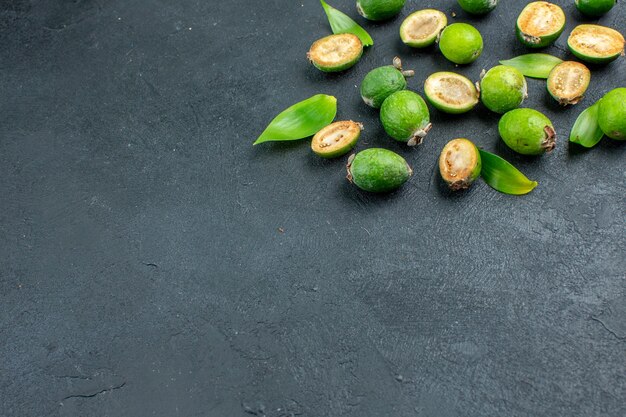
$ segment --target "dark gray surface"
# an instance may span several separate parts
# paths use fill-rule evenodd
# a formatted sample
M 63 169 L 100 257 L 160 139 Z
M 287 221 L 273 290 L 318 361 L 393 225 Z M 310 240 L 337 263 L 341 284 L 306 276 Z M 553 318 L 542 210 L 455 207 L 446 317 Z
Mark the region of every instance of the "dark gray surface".
M 363 106 L 356 87 L 366 72 L 399 54 L 418 73 L 409 86 L 421 93 L 424 78 L 436 70 L 457 70 L 476 80 L 481 70 L 525 51 L 515 40 L 512 23 L 525 2 L 505 1 L 488 18 L 471 19 L 452 1 L 409 2 L 403 13 L 430 6 L 459 14 L 453 21 L 472 21 L 485 35 L 485 54 L 473 65 L 456 69 L 434 49 L 413 52 L 400 45 L 397 32 L 402 17 L 381 25 L 361 21 L 377 41 L 354 70 L 340 75 L 322 75 L 304 60 L 309 44 L 330 31 L 317 1 L 181 0 L 48 1 L 4 0 L 0 5 L 0 407 L 1 416 L 297 416 L 626 416 L 626 302 L 624 246 L 625 147 L 606 139 L 590 152 L 568 145 L 565 137 L 579 112 L 614 86 L 626 86 L 626 60 L 595 70 L 588 97 L 576 108 L 561 109 L 549 98 L 541 81 L 531 80 L 528 104 L 551 117 L 560 136 L 555 153 L 539 158 L 520 157 L 507 150 L 497 139 L 497 117 L 481 108 L 466 116 L 453 118 L 433 111 L 434 128 L 422 147 L 412 150 L 396 144 L 379 128 L 377 113 Z M 307 142 L 250 146 L 276 112 L 319 91 L 339 98 L 339 119 L 363 120 L 367 128 L 358 149 L 379 145 L 400 152 L 414 166 L 415 176 L 403 190 L 385 197 L 358 192 L 344 181 L 343 160 L 324 161 L 312 155 Z M 448 140 L 462 135 L 509 159 L 541 185 L 530 195 L 518 198 L 497 193 L 481 182 L 468 192 L 452 196 L 442 185 L 434 169 L 438 152 Z M 560 1 L 569 19 L 565 34 L 547 52 L 566 58 L 566 35 L 581 20 L 571 1 Z M 599 22 L 625 30 L 626 4 L 621 4 Z M 357 17 L 351 0 L 332 3 Z

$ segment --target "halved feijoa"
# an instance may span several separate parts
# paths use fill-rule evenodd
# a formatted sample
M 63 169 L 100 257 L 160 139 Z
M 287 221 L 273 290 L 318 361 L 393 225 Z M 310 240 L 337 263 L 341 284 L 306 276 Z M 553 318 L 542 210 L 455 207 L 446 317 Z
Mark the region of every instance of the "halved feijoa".
M 387 192 L 392 191 L 400 187 L 412 176 L 413 172 L 411 168 L 403 157 L 389 150 L 378 148 L 370 148 L 351 156 L 348 161 L 347 167 L 347 179 L 363 190 L 371 192 Z
M 598 25 L 584 24 L 578 26 L 573 30 L 568 39 L 568 44 L 569 48 L 574 55 L 580 59 L 587 62 L 600 64 L 612 62 L 620 56 L 624 54 L 625 40 L 621 33 L 611 28 Z
M 456 64 L 468 64 L 474 62 L 481 54 L 483 50 L 483 40 L 479 31 L 471 25 L 464 23 L 455 23 L 446 27 L 441 33 L 439 40 L 439 47 L 443 55 L 450 61 Z
M 418 48 L 426 47 L 434 44 L 441 31 L 447 26 L 447 18 L 445 14 L 438 10 L 430 9 L 424 9 L 410 14 L 403 22 L 400 28 L 400 35 L 402 42 L 411 47 Z
M 331 124 L 319 131 L 313 138 L 311 143 L 311 147 L 314 153 L 324 158 L 333 158 L 341 156 L 350 151 L 356 144 L 363 128 L 363 124 L 352 121 L 340 121 Z
M 528 4 L 522 11 L 518 18 L 516 27 L 518 37 L 522 43 L 530 47 L 535 48 L 545 47 L 553 43 L 560 36 L 564 29 L 566 20 L 563 10 L 558 5 L 543 1 L 536 1 Z
M 406 89 L 407 85 L 406 78 L 414 75 L 414 71 L 409 70 L 405 71 L 402 68 L 401 58 L 395 57 L 393 61 L 393 66 L 386 66 L 377 68 L 369 72 L 361 83 L 360 92 L 363 100 L 368 106 L 379 109 L 387 97 L 396 92 Z
M 474 84 L 468 79 L 462 75 L 451 72 L 438 72 L 429 76 L 426 80 L 424 86 L 425 95 L 428 101 L 436 108 L 444 112 L 454 114 L 464 113 L 475 107 L 479 100 L 479 94 Z
M 480 15 L 486 14 L 490 12 L 497 7 L 499 0 L 458 0 L 459 4 L 463 10 L 471 14 Z
M 556 145 L 556 133 L 550 120 L 544 114 L 532 109 L 525 108 L 521 109 L 515 109 L 506 113 L 500 120 L 498 127 L 500 135 L 509 148 L 521 154 L 528 155 L 539 155 L 553 150 Z
M 589 85 L 591 78 L 591 72 L 584 64 L 573 61 L 565 61 L 552 69 L 547 80 L 547 88 L 552 97 L 562 105 L 577 104 L 583 97 Z
M 369 20 L 375 21 L 386 20 L 398 14 L 402 9 L 406 0 L 357 0 L 357 9 L 360 15 Z
M 307 54 L 307 58 L 311 61 L 314 66 L 324 72 L 336 72 L 345 70 L 350 68 L 360 60 L 363 52 L 363 45 L 360 39 L 355 35 L 346 33 L 327 36 L 314 42 Z
M 470 140 L 463 138 L 458 138 L 447 143 L 440 154 L 439 163 L 439 169 L 442 177 L 452 190 L 456 191 L 468 188 L 480 175 L 482 166 L 480 153 L 478 149 Z
M 491 111 L 502 114 L 520 106 L 527 96 L 527 83 L 525 78 L 521 72 L 514 68 L 509 66 L 499 65 L 486 72 L 479 83 L 482 103 Z
M 404 90 L 395 93 L 388 97 L 384 102 L 381 108 L 380 117 L 381 122 L 387 134 L 398 141 L 407 143 L 410 147 L 420 144 L 431 128 L 430 117 L 428 108 L 422 97 L 412 91 Z
M 626 140 L 626 88 L 617 88 L 606 94 L 599 102 L 598 117 L 598 123 L 602 131 L 610 138 L 618 140 Z
M 579 11 L 585 15 L 592 17 L 598 17 L 603 15 L 612 9 L 616 5 L 616 0 L 575 0 L 575 4 Z

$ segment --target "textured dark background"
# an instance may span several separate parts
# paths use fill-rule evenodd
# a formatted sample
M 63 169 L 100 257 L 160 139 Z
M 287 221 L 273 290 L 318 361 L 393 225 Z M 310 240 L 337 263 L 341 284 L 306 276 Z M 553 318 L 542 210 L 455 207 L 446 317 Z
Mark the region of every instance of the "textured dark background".
M 589 152 L 568 144 L 566 138 L 578 113 L 613 87 L 626 85 L 625 59 L 595 70 L 588 96 L 578 107 L 561 109 L 549 98 L 543 81 L 531 80 L 528 105 L 548 114 L 560 135 L 557 151 L 539 158 L 517 157 L 498 141 L 497 116 L 481 108 L 458 118 L 432 111 L 434 128 L 422 147 L 410 150 L 388 139 L 379 125 L 376 112 L 361 104 L 357 87 L 365 73 L 399 55 L 417 72 L 409 87 L 421 93 L 424 77 L 437 70 L 456 70 L 474 79 L 499 60 L 527 52 L 513 37 L 514 20 L 526 2 L 505 1 L 490 16 L 478 19 L 465 15 L 453 1 L 409 1 L 401 17 L 381 25 L 358 18 L 352 1 L 332 1 L 364 25 L 377 41 L 354 70 L 338 75 L 323 75 L 306 62 L 305 53 L 314 40 L 330 32 L 318 1 L 113 0 L 55 1 L 2 0 L 0 8 L 0 415 L 5 416 L 360 416 L 626 416 L 625 146 L 606 139 Z M 402 153 L 414 168 L 415 176 L 400 192 L 384 196 L 366 195 L 344 181 L 343 160 L 323 161 L 312 154 L 306 142 L 250 146 L 272 117 L 287 106 L 317 93 L 337 95 L 340 119 L 362 120 L 367 128 L 358 147 L 382 146 Z M 480 181 L 469 192 L 453 195 L 443 187 L 434 168 L 443 143 L 460 135 L 504 156 L 541 185 L 529 196 L 513 197 L 497 193 Z M 396 30 L 409 11 L 434 6 L 478 26 L 485 38 L 485 54 L 473 65 L 457 69 L 433 49 L 413 52 L 401 44 Z M 567 58 L 566 35 L 581 19 L 572 1 L 559 1 L 569 18 L 565 34 L 547 52 Z M 626 4 L 621 3 L 599 22 L 626 31 Z

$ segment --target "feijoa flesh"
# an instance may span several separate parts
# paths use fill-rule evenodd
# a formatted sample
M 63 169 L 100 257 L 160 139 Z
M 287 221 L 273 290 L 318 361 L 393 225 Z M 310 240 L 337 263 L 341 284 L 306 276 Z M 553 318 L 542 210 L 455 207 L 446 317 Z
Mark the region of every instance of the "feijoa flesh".
M 481 99 L 484 105 L 490 110 L 497 113 L 502 114 L 519 107 L 527 97 L 527 83 L 523 74 L 518 70 L 510 66 L 499 65 L 486 72 L 479 83 Z
M 412 176 L 413 172 L 411 168 L 403 157 L 389 150 L 378 148 L 370 148 L 351 156 L 348 161 L 347 167 L 347 179 L 361 189 L 370 192 L 389 192 L 398 189 Z
M 555 4 L 543 1 L 536 1 L 528 4 L 521 12 L 517 20 L 516 29 L 519 40 L 524 44 L 532 48 L 540 48 L 545 47 L 553 43 L 560 36 L 564 29 L 566 20 L 565 14 L 561 8 Z
M 499 0 L 457 0 L 462 9 L 468 13 L 476 15 L 481 15 L 486 14 L 490 12 L 497 7 Z
M 616 5 L 616 0 L 575 0 L 575 3 L 578 10 L 585 15 L 592 17 L 598 17 L 603 15 L 612 9 Z
M 441 33 L 439 40 L 439 47 L 443 55 L 450 61 L 456 64 L 468 64 L 474 62 L 481 54 L 483 50 L 483 40 L 479 31 L 471 25 L 464 23 L 455 23 L 446 27 Z
M 451 189 L 455 191 L 466 189 L 480 176 L 482 166 L 480 153 L 478 149 L 470 140 L 463 138 L 458 138 L 447 143 L 440 154 L 439 163 L 439 168 L 442 179 L 446 182 Z
M 556 133 L 550 120 L 544 115 L 536 110 L 524 108 L 522 109 L 515 109 L 506 113 L 500 120 L 498 127 L 500 135 L 509 148 L 521 154 L 528 155 L 540 155 L 546 152 L 552 151 L 556 145 Z
M 583 97 L 589 85 L 591 78 L 591 72 L 584 64 L 573 61 L 566 61 L 553 68 L 547 80 L 547 88 L 552 97 L 562 105 L 577 104 Z
M 406 0 L 357 0 L 357 10 L 361 16 L 369 20 L 378 21 L 389 19 L 399 13 L 402 9 Z
M 311 143 L 311 147 L 314 153 L 323 158 L 334 158 L 344 155 L 354 148 L 360 136 L 363 126 L 362 124 L 352 121 L 338 121 L 327 126 L 314 135 Z
M 613 139 L 620 140 L 626 140 L 626 88 L 617 88 L 606 94 L 599 102 L 598 117 L 598 124 L 605 135 Z
M 451 72 L 438 72 L 429 76 L 426 80 L 424 86 L 425 95 L 428 101 L 436 108 L 446 113 L 457 114 L 464 113 L 474 108 L 479 100 L 479 94 L 474 84 L 468 79 L 462 75 Z
M 324 72 L 337 72 L 347 70 L 356 64 L 361 58 L 363 51 L 363 45 L 360 39 L 356 35 L 346 33 L 331 35 L 320 39 L 313 43 L 307 55 L 307 57 L 315 67 Z
M 381 122 L 387 134 L 397 141 L 404 142 L 411 147 L 420 144 L 431 128 L 429 109 L 422 97 L 412 91 L 404 90 L 395 93 L 388 97 L 384 102 L 381 108 L 380 117 Z
M 623 35 L 614 29 L 598 25 L 584 24 L 576 27 L 571 33 L 568 39 L 568 46 L 571 52 L 578 58 L 586 62 L 600 64 L 608 63 L 617 59 L 620 55 L 624 55 L 625 40 Z
M 361 96 L 364 102 L 369 106 L 377 109 L 381 107 L 386 98 L 398 91 L 406 89 L 407 85 L 406 78 L 414 75 L 413 71 L 406 71 L 402 70 L 402 65 L 399 57 L 394 57 L 393 66 L 386 66 L 377 68 L 369 72 L 361 83 L 360 90 Z
M 447 26 L 447 17 L 443 12 L 433 9 L 424 9 L 410 14 L 403 22 L 400 28 L 400 36 L 403 43 L 411 47 L 418 48 L 423 48 L 434 44 L 442 30 Z

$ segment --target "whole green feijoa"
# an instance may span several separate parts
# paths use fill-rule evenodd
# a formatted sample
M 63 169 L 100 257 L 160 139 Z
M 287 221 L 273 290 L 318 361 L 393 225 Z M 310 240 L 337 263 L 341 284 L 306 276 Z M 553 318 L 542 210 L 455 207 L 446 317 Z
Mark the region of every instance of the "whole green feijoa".
M 337 72 L 347 70 L 356 64 L 361 58 L 363 51 L 363 45 L 360 39 L 356 35 L 346 33 L 327 36 L 313 43 L 307 55 L 307 57 L 315 67 L 324 72 Z
M 562 9 L 555 4 L 543 1 L 537 1 L 527 4 L 518 17 L 516 27 L 516 32 L 519 40 L 525 45 L 532 48 L 540 48 L 545 47 L 553 43 L 560 36 L 564 29 L 566 21 L 565 15 Z
M 442 53 L 449 61 L 458 64 L 468 64 L 473 62 L 481 55 L 483 48 L 483 40 L 479 31 L 471 25 L 464 23 L 455 23 L 446 27 L 441 33 L 439 41 L 439 46 Z
M 620 140 L 626 140 L 626 88 L 618 88 L 609 92 L 600 100 L 598 112 L 598 124 L 605 135 L 613 139 Z
M 578 10 L 585 15 L 592 17 L 598 17 L 603 15 L 612 9 L 616 5 L 616 0 L 575 0 L 575 3 Z
M 397 154 L 389 150 L 378 148 L 370 148 L 351 156 L 348 161 L 347 167 L 347 179 L 361 189 L 370 192 L 389 192 L 397 189 L 403 185 L 412 175 L 413 171 L 404 158 Z
M 393 66 L 386 66 L 377 68 L 369 72 L 361 83 L 360 92 L 363 100 L 368 106 L 379 109 L 387 97 L 396 92 L 406 89 L 407 85 L 406 78 L 414 75 L 414 71 L 403 71 L 401 61 L 399 57 L 394 57 Z
M 550 120 L 544 115 L 536 110 L 524 108 L 522 109 L 515 109 L 508 112 L 500 119 L 498 127 L 500 135 L 509 148 L 521 154 L 528 155 L 539 155 L 553 150 L 556 145 L 556 133 Z
M 456 191 L 466 189 L 480 176 L 482 166 L 480 153 L 478 149 L 470 140 L 463 138 L 457 138 L 447 143 L 440 154 L 439 163 L 439 168 L 442 179 L 447 183 L 452 190 Z
M 357 0 L 357 9 L 360 15 L 369 20 L 376 21 L 386 20 L 398 14 L 404 6 L 406 0 Z
M 490 12 L 497 7 L 499 0 L 457 0 L 462 9 L 468 13 L 477 15 L 481 15 L 486 14 Z
M 422 97 L 412 91 L 404 90 L 395 93 L 388 97 L 384 102 L 381 108 L 380 115 L 380 119 L 383 126 L 388 135 L 398 141 L 407 143 L 410 147 L 420 144 L 432 126 L 430 122 L 430 116 L 428 108 Z
M 418 48 L 423 48 L 431 45 L 435 43 L 437 38 L 441 32 L 447 25 L 447 17 L 443 12 L 433 9 L 423 9 L 415 12 L 409 15 L 403 22 L 400 28 L 400 35 L 402 42 L 411 47 Z
M 606 64 L 611 62 L 624 55 L 626 41 L 621 33 L 611 28 L 603 26 L 590 24 L 582 24 L 574 28 L 569 37 L 567 42 L 570 50 L 576 57 L 586 62 L 598 64 Z
M 492 111 L 501 114 L 519 107 L 527 96 L 527 83 L 525 78 L 521 72 L 512 67 L 500 65 L 492 68 L 484 74 L 479 84 L 480 88 L 481 99 L 484 105 Z

